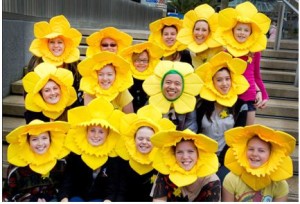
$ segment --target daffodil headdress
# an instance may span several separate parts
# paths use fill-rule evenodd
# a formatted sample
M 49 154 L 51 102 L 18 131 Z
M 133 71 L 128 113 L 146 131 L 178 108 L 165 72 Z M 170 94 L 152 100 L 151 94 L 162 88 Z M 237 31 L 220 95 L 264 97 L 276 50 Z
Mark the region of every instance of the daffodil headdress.
M 82 77 L 80 84 L 80 89 L 89 94 L 94 95 L 97 97 L 101 96 L 106 98 L 107 100 L 111 101 L 118 96 L 119 93 L 129 88 L 133 84 L 133 80 L 129 66 L 130 67 L 129 63 L 123 59 L 123 58 L 116 54 L 111 52 L 104 51 L 85 59 L 78 64 L 78 70 Z M 104 66 L 110 64 L 112 64 L 115 68 L 116 78 L 112 85 L 109 89 L 104 89 L 99 85 L 98 80 L 98 76 L 97 71 L 101 70 Z
M 268 32 L 270 25 L 271 21 L 264 13 L 259 13 L 255 6 L 251 3 L 247 1 L 236 6 L 236 8 L 227 8 L 219 12 L 219 29 L 218 33 L 219 37 L 218 39 L 221 44 L 226 47 L 231 54 L 236 57 L 247 55 L 250 52 L 258 52 L 266 49 L 267 41 L 266 33 Z M 245 23 L 250 23 L 252 30 L 251 34 L 248 39 L 244 43 L 240 43 L 236 41 L 233 35 L 233 29 L 238 22 Z
M 218 148 L 218 143 L 212 139 L 202 134 L 197 134 L 188 129 L 182 131 L 168 130 L 170 131 L 161 131 L 157 133 L 151 137 L 151 142 L 160 149 L 155 156 L 153 164 L 153 167 L 163 174 L 168 174 L 170 179 L 173 183 L 179 187 L 185 186 L 195 182 L 198 177 L 204 177 L 210 175 L 214 173 L 218 170 L 218 159 L 215 153 Z M 195 165 L 191 170 L 187 171 L 180 167 L 176 160 L 174 150 L 173 148 L 177 146 L 175 145 L 182 140 L 192 140 L 197 148 L 198 152 L 198 159 Z
M 65 148 L 63 144 L 66 137 L 66 134 L 69 129 L 69 123 L 61 121 L 48 122 L 44 122 L 36 119 L 30 122 L 29 124 L 21 126 L 17 128 L 12 131 L 6 136 L 6 140 L 9 144 L 8 148 L 7 153 L 8 162 L 16 166 L 23 167 L 29 165 L 30 169 L 39 174 L 46 176 L 52 169 L 56 164 L 57 160 L 62 158 L 68 155 L 70 151 Z M 43 154 L 38 154 L 31 150 L 28 140 L 28 135 L 38 135 L 45 132 L 49 132 L 50 138 L 50 146 L 47 152 Z
M 100 167 L 107 161 L 108 157 L 113 157 L 117 156 L 114 150 L 116 144 L 120 137 L 118 127 L 119 129 L 118 123 L 123 114 L 120 110 L 114 110 L 113 105 L 104 98 L 100 97 L 92 100 L 87 106 L 82 106 L 74 108 L 68 111 L 68 121 L 71 125 L 71 128 L 68 133 L 65 144 L 68 149 L 76 154 L 81 155 L 82 160 L 92 169 L 94 170 Z M 109 133 L 105 141 L 102 145 L 98 146 L 94 146 L 89 143 L 87 139 L 87 126 L 98 126 L 109 129 Z
M 235 174 L 241 177 L 241 178 L 245 183 L 256 191 L 264 188 L 269 185 L 273 181 L 278 181 L 290 178 L 293 174 L 293 164 L 290 156 L 294 150 L 296 141 L 294 137 L 282 131 L 277 131 L 265 126 L 258 124 L 244 127 L 239 127 L 228 130 L 224 133 L 226 143 L 230 146 L 225 157 L 225 166 Z M 258 136 L 262 140 L 271 143 L 271 152 L 268 162 L 257 168 L 251 168 L 246 155 L 248 141 L 254 136 Z
M 74 28 L 70 28 L 70 24 L 68 20 L 62 15 L 51 18 L 49 23 L 45 21 L 34 23 L 34 35 L 36 39 L 33 40 L 30 46 L 29 51 L 38 57 L 42 57 L 43 61 L 53 64 L 56 66 L 60 66 L 64 63 L 71 63 L 79 60 L 80 54 L 78 47 L 81 41 L 82 37 L 80 32 Z M 48 43 L 49 39 L 55 38 L 60 36 L 64 41 L 65 48 L 63 54 L 59 56 L 54 56 L 51 52 L 48 47 Z
M 221 46 L 221 44 L 215 40 L 218 23 L 218 14 L 216 13 L 215 12 L 213 8 L 207 4 L 203 4 L 198 6 L 193 10 L 188 11 L 184 16 L 183 23 L 183 27 L 179 32 L 177 38 L 177 40 L 183 44 L 187 45 L 190 50 L 195 53 L 203 52 L 203 51 L 208 49 L 209 48 L 213 48 Z M 207 22 L 209 26 L 209 34 L 206 40 L 201 44 L 197 44 L 194 38 L 193 30 L 196 22 L 200 21 L 198 20 L 203 20 Z
M 77 100 L 77 95 L 73 85 L 74 78 L 72 72 L 66 69 L 62 68 L 57 68 L 52 64 L 47 63 L 43 62 L 36 67 L 33 72 L 30 72 L 24 76 L 22 80 L 24 89 L 27 93 L 25 100 L 25 108 L 32 111 L 37 112 L 42 112 L 46 116 L 52 119 L 56 119 L 62 114 L 66 107 L 71 105 Z M 40 92 L 49 80 L 53 81 L 59 85 L 61 93 L 60 96 L 60 100 L 55 104 L 50 104 L 45 102 Z
M 169 111 L 171 106 L 174 106 L 175 112 L 182 114 L 193 111 L 195 107 L 196 101 L 195 97 L 199 92 L 202 87 L 202 81 L 198 75 L 194 73 L 194 69 L 190 64 L 182 62 L 162 61 L 158 63 L 158 64 L 154 70 L 154 73 L 145 80 L 143 84 L 143 88 L 146 93 L 150 96 L 149 100 L 149 104 L 151 104 L 160 110 L 164 114 Z M 181 95 L 176 99 L 171 101 L 167 99 L 163 94 L 162 89 L 162 85 L 165 75 L 173 71 L 176 72 L 182 77 L 183 89 Z
M 121 53 L 120 55 L 129 62 L 132 74 L 134 78 L 138 79 L 143 80 L 152 74 L 155 67 L 160 60 L 163 54 L 163 50 L 157 45 L 147 41 L 142 43 L 136 44 L 124 49 Z M 141 53 L 146 50 L 147 51 L 149 59 L 148 67 L 145 71 L 141 72 L 136 69 L 134 65 L 132 58 L 133 53 Z
M 247 90 L 249 86 L 248 82 L 242 74 L 243 74 L 248 64 L 243 60 L 238 58 L 234 58 L 228 53 L 222 51 L 212 57 L 209 61 L 198 67 L 195 71 L 204 82 L 204 85 L 200 91 L 201 98 L 211 101 L 216 101 L 220 104 L 227 107 L 232 107 L 237 100 L 239 94 L 243 93 Z M 226 95 L 221 94 L 215 87 L 213 81 L 213 77 L 218 71 L 224 67 L 229 69 L 231 80 L 231 87 L 229 91 Z
M 175 26 L 177 29 L 177 33 L 179 32 L 182 27 L 182 20 L 178 19 L 180 18 L 172 17 L 166 17 L 157 20 L 149 24 L 150 34 L 148 40 L 158 45 L 162 48 L 163 48 L 164 52 L 163 56 L 165 57 L 169 56 L 177 51 L 180 51 L 186 49 L 186 45 L 181 44 L 180 42 L 176 40 L 176 44 L 175 42 L 174 45 L 170 47 L 166 46 L 163 40 L 162 35 L 162 31 L 165 26 Z
M 132 36 L 116 28 L 112 27 L 107 27 L 93 33 L 86 39 L 88 46 L 86 53 L 86 57 L 90 57 L 100 52 L 101 52 L 101 41 L 106 38 L 110 38 L 116 41 L 118 52 L 116 53 L 119 53 L 125 48 L 131 45 L 133 40 Z
M 146 105 L 138 110 L 138 112 L 124 115 L 121 120 L 120 131 L 122 136 L 118 143 L 116 148 L 116 152 L 125 160 L 129 160 L 129 165 L 130 163 L 131 168 L 141 175 L 145 174 L 153 169 L 152 162 L 153 162 L 153 158 L 157 151 L 157 148 L 155 147 L 147 154 L 143 154 L 138 151 L 135 144 L 135 136 L 138 129 L 142 127 L 149 127 L 153 129 L 154 133 L 163 130 L 171 129 L 175 130 L 176 128 L 174 124 L 169 120 L 165 118 L 162 118 L 162 114 L 154 107 L 151 105 Z

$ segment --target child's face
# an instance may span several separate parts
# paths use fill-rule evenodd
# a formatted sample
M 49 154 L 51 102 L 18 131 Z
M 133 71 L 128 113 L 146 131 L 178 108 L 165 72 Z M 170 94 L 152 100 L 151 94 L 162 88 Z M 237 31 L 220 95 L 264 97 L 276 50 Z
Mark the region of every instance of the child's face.
M 164 42 L 166 46 L 171 47 L 176 43 L 177 31 L 174 27 L 166 27 L 163 29 L 162 36 L 163 42 Z
M 135 141 L 136 147 L 139 152 L 143 154 L 147 154 L 148 153 L 152 150 L 153 146 L 150 140 L 150 138 L 154 133 L 154 132 L 151 128 L 147 127 L 143 127 L 137 130 L 139 131 L 136 132 Z
M 30 135 L 29 138 L 29 145 L 32 151 L 37 154 L 41 155 L 47 152 L 50 146 L 50 137 L 49 132 L 44 132 L 37 135 Z
M 148 67 L 149 63 L 149 57 L 147 52 L 145 51 L 141 52 L 143 53 L 138 54 L 137 58 L 134 62 L 134 65 L 137 71 L 138 70 L 140 72 L 141 72 L 145 71 Z
M 239 21 L 233 29 L 233 33 L 234 37 L 237 42 L 242 43 L 246 42 L 246 41 L 251 34 L 252 30 L 251 28 L 251 24 L 249 23 L 241 23 Z
M 115 68 L 111 65 L 105 65 L 101 70 L 97 71 L 98 79 L 98 84 L 104 89 L 109 89 L 113 84 L 116 78 Z
M 49 80 L 46 84 L 41 90 L 41 94 L 44 101 L 49 104 L 54 104 L 58 103 L 61 97 L 61 90 L 59 85 L 53 81 L 51 80 Z
M 251 168 L 258 168 L 267 162 L 270 156 L 270 144 L 264 141 L 257 137 L 254 137 L 248 141 L 247 150 L 247 158 Z
M 108 133 L 108 129 L 100 126 L 88 126 L 87 131 L 87 139 L 90 145 L 91 144 L 93 146 L 99 146 L 103 144 L 106 140 Z
M 177 162 L 180 167 L 187 171 L 191 170 L 197 162 L 198 156 L 198 152 L 196 147 L 193 141 L 182 141 L 178 143 L 177 144 L 175 150 L 175 157 Z
M 231 85 L 231 77 L 229 71 L 226 69 L 222 69 L 217 72 L 216 73 L 213 77 L 213 82 L 214 86 L 218 92 L 224 95 L 225 95 L 230 91 Z
M 48 47 L 50 51 L 54 56 L 58 57 L 62 55 L 64 51 L 65 47 L 64 41 L 63 38 L 59 37 L 57 37 L 55 38 L 49 39 L 48 42 Z
M 197 44 L 199 45 L 206 41 L 207 38 L 209 34 L 209 26 L 207 22 L 203 21 L 197 21 L 195 24 L 193 32 L 194 38 Z
M 181 76 L 178 74 L 169 74 L 164 78 L 163 85 L 163 89 L 162 91 L 164 96 L 169 100 L 173 100 L 177 98 L 181 95 L 182 91 L 182 86 L 183 88 L 182 82 L 183 84 Z
M 117 53 L 118 49 L 116 41 L 110 38 L 105 38 L 101 41 L 100 46 L 101 51 L 106 51 L 110 52 Z

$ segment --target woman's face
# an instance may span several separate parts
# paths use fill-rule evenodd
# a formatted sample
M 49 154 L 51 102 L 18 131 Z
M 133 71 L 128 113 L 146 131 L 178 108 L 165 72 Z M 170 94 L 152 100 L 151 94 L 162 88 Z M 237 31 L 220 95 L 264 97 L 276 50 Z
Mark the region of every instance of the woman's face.
M 183 85 L 182 77 L 178 74 L 169 74 L 164 78 L 163 85 L 163 89 L 162 91 L 164 96 L 169 100 L 174 100 L 178 98 L 181 94 L 183 90 L 182 91 Z
M 270 146 L 270 144 L 264 141 L 257 137 L 253 137 L 248 141 L 247 150 L 247 158 L 251 168 L 258 168 L 267 162 L 270 156 L 271 151 Z
M 197 21 L 195 24 L 193 31 L 194 38 L 197 44 L 199 45 L 206 41 L 207 38 L 210 32 L 208 23 L 205 21 Z
M 58 57 L 62 55 L 64 51 L 65 47 L 64 41 L 63 38 L 59 37 L 57 37 L 55 38 L 49 39 L 48 42 L 48 47 L 50 51 L 54 56 Z
M 109 132 L 107 128 L 104 128 L 100 126 L 88 126 L 87 131 L 87 139 L 89 143 L 90 144 L 96 147 L 101 145 L 105 142 Z
M 150 138 L 154 133 L 153 129 L 149 127 L 142 127 L 138 129 L 135 136 L 135 141 L 136 147 L 139 152 L 143 154 L 147 154 L 152 150 L 153 146 L 150 140 Z
M 165 27 L 163 30 L 162 35 L 162 39 L 165 44 L 167 47 L 171 47 L 176 43 L 177 31 L 174 27 Z
M 214 86 L 218 92 L 224 95 L 225 95 L 230 91 L 231 85 L 231 77 L 229 72 L 228 69 L 222 69 L 217 72 L 216 73 L 213 77 L 213 82 Z
M 106 38 L 102 39 L 102 40 L 100 44 L 101 51 L 107 51 L 115 53 L 117 53 L 118 49 L 118 47 L 116 41 L 110 38 Z
M 100 86 L 104 89 L 109 89 L 113 84 L 116 78 L 115 68 L 110 64 L 106 65 L 102 68 L 103 69 L 97 71 L 98 78 L 98 82 Z
M 144 51 L 139 54 L 137 54 L 137 58 L 135 59 L 133 63 L 137 71 L 141 72 L 145 71 L 148 67 L 149 63 L 149 57 L 147 52 L 145 51 Z
M 59 85 L 53 81 L 51 80 L 49 80 L 46 84 L 41 90 L 41 94 L 44 101 L 49 104 L 54 104 L 58 103 L 61 97 L 61 90 Z
M 233 29 L 233 33 L 234 37 L 237 42 L 242 43 L 246 42 L 246 41 L 251 34 L 252 33 L 251 24 L 249 23 L 241 23 L 239 21 Z
M 182 141 L 178 143 L 177 144 L 175 150 L 175 157 L 177 162 L 180 167 L 187 171 L 191 170 L 195 165 L 197 163 L 198 157 L 198 152 L 196 147 L 193 141 L 188 140 L 186 141 Z
M 47 152 L 50 147 L 50 137 L 49 132 L 44 132 L 37 135 L 30 135 L 29 138 L 29 145 L 31 150 L 35 153 L 41 155 Z

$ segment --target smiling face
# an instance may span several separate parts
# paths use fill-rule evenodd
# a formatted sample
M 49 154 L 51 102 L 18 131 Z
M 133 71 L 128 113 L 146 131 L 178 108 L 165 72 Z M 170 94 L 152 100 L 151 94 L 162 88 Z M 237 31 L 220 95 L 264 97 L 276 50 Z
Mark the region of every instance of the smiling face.
M 29 145 L 31 150 L 35 153 L 41 155 L 47 152 L 50 147 L 50 136 L 49 132 L 44 132 L 37 135 L 30 135 L 29 138 Z
M 271 152 L 271 144 L 262 140 L 257 136 L 255 136 L 248 141 L 247 150 L 247 158 L 251 168 L 258 168 L 267 162 L 270 156 Z
M 113 84 L 116 78 L 116 74 L 114 66 L 110 64 L 109 64 L 107 65 L 106 65 L 101 69 L 97 71 L 98 79 L 98 84 L 104 89 L 109 89 Z
M 61 90 L 59 85 L 53 81 L 51 80 L 49 80 L 46 84 L 41 90 L 41 95 L 44 101 L 49 104 L 54 104 L 58 103 L 61 97 Z
M 197 162 L 198 156 L 198 152 L 196 147 L 193 141 L 189 140 L 183 140 L 176 144 L 175 153 L 175 157 L 177 162 L 180 167 L 187 171 L 191 170 L 195 165 Z
M 118 49 L 118 47 L 116 41 L 110 38 L 106 38 L 102 39 L 102 40 L 100 44 L 100 47 L 101 51 L 107 51 L 115 53 L 117 53 Z
M 149 56 L 147 51 L 145 49 L 143 52 L 139 53 L 134 53 L 132 57 L 133 58 L 133 62 L 134 66 L 139 72 L 143 72 L 144 71 L 148 68 L 149 64 Z
M 178 98 L 181 94 L 183 90 L 183 82 L 182 77 L 178 74 L 167 74 L 164 79 L 163 84 L 162 91 L 164 96 L 169 100 L 174 100 Z
M 176 42 L 177 33 L 177 29 L 175 27 L 167 26 L 163 28 L 162 33 L 162 39 L 166 46 L 168 47 L 172 47 Z
M 91 144 L 92 146 L 96 146 L 96 147 L 101 145 L 105 142 L 109 132 L 107 128 L 104 128 L 100 126 L 88 126 L 87 131 L 87 139 L 90 145 Z
M 251 34 L 252 33 L 251 24 L 249 23 L 242 23 L 238 22 L 233 29 L 233 33 L 234 37 L 237 42 L 242 43 L 246 42 L 246 41 Z
M 150 138 L 154 133 L 153 129 L 149 127 L 142 127 L 138 129 L 135 136 L 135 141 L 136 147 L 139 152 L 143 154 L 147 154 L 152 150 L 153 146 L 150 140 Z
M 222 68 L 218 72 L 217 71 L 213 77 L 213 82 L 214 86 L 218 92 L 224 95 L 225 95 L 230 91 L 231 85 L 231 78 L 229 70 L 226 68 Z
M 198 21 L 197 21 L 194 26 L 193 33 L 194 39 L 198 45 L 199 45 L 206 41 L 207 38 L 210 32 L 209 25 L 206 21 L 202 20 Z
M 63 38 L 59 37 L 57 37 L 55 38 L 49 39 L 48 42 L 48 47 L 50 51 L 54 56 L 58 57 L 62 55 L 64 51 L 65 47 L 64 41 Z

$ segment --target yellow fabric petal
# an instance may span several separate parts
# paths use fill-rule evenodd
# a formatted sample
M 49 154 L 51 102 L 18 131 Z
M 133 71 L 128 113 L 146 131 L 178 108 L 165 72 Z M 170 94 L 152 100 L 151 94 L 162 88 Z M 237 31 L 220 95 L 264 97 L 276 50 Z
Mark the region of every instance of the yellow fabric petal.
M 164 97 L 162 93 L 161 93 L 154 95 L 149 98 L 149 104 L 153 105 L 154 106 L 164 114 L 168 112 L 170 108 L 171 104 L 171 102 L 170 102 Z M 181 108 L 180 106 L 179 108 Z
M 245 173 L 241 175 L 241 179 L 249 186 L 255 191 L 258 191 L 262 189 L 271 184 L 271 180 L 268 176 L 266 177 L 257 177 L 250 175 L 252 174 Z
M 140 175 L 146 174 L 147 173 L 151 171 L 152 170 L 153 170 L 152 164 L 147 165 L 143 164 L 140 163 L 133 160 L 129 160 L 129 163 L 132 169 L 133 169 Z
M 82 157 L 82 161 L 84 161 L 90 168 L 94 170 L 102 166 L 108 159 L 108 157 L 106 156 L 100 157 L 96 157 L 92 155 L 84 154 L 82 154 L 81 159 Z
M 180 114 L 183 114 L 188 112 L 192 112 L 195 108 L 196 102 L 196 98 L 193 96 L 188 94 L 182 93 L 181 97 L 180 95 L 180 100 L 176 99 L 173 103 L 175 111 L 176 112 Z
M 31 163 L 30 165 L 29 163 L 29 166 L 33 171 L 38 173 L 42 175 L 44 175 L 50 172 L 56 164 L 57 161 L 55 160 L 51 160 L 53 161 L 50 161 L 44 164 L 36 165 Z
M 195 175 L 185 175 L 183 176 L 182 174 L 175 172 L 171 174 L 170 173 L 169 177 L 172 182 L 177 186 L 179 187 L 186 186 L 190 184 L 195 182 L 197 180 L 197 176 Z

